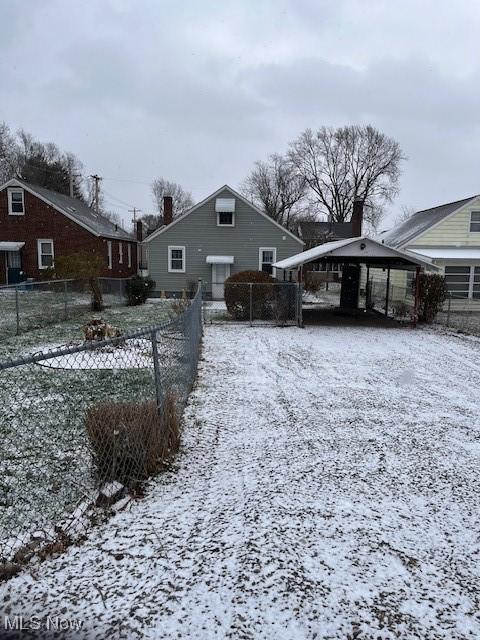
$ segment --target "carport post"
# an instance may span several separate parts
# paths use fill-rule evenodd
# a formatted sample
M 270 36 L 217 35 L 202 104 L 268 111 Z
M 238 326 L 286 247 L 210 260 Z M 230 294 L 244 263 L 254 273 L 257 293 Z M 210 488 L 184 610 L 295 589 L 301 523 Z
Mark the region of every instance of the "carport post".
M 369 278 L 370 270 L 370 266 L 371 265 L 367 264 L 366 283 L 366 287 L 365 306 L 365 310 L 369 308 L 370 299 L 369 301 L 370 294 L 369 287 L 370 287 Z
M 19 335 L 20 331 L 20 317 L 19 302 L 18 287 L 15 287 L 15 299 L 16 319 L 16 335 Z
M 390 298 L 390 267 L 388 267 L 387 272 L 387 283 L 386 290 L 385 311 L 385 316 L 388 316 L 388 309 Z
M 253 294 L 252 290 L 253 284 L 249 282 L 249 308 L 250 326 L 252 326 L 253 322 Z
M 414 309 L 412 321 L 412 328 L 416 328 L 418 321 L 419 300 L 420 296 L 420 277 L 419 279 L 421 269 L 418 265 L 416 268 L 415 289 Z

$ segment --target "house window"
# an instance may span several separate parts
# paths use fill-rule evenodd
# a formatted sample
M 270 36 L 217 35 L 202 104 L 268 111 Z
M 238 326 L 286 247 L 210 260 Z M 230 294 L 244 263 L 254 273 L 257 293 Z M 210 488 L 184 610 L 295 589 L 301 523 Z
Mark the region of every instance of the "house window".
M 229 226 L 234 227 L 235 223 L 234 213 L 230 211 L 219 211 L 217 214 L 217 226 Z
M 112 241 L 107 241 L 107 261 L 108 269 L 111 270 L 112 268 L 112 261 L 113 263 L 112 256 Z
M 276 248 L 261 247 L 259 250 L 259 270 L 270 274 L 271 275 L 275 275 L 275 271 L 272 265 L 276 262 Z
M 447 288 L 453 299 L 454 298 L 470 298 L 470 283 L 473 270 L 470 266 L 445 266 L 445 277 Z
M 38 239 L 37 242 L 38 264 L 38 269 L 46 269 L 53 266 L 54 262 L 54 251 L 53 240 L 47 239 Z
M 185 246 L 168 246 L 168 272 L 185 272 Z
M 480 299 L 480 266 L 477 266 L 472 268 L 473 272 L 473 278 L 472 297 L 475 299 Z
M 9 215 L 24 215 L 24 191 L 21 189 L 8 189 L 8 211 Z
M 131 244 L 128 244 L 127 247 L 127 253 L 128 263 L 128 267 L 131 268 L 132 264 L 132 250 Z
M 119 242 L 119 264 L 123 264 L 123 243 L 121 242 Z
M 470 225 L 470 232 L 480 232 L 480 211 L 473 211 L 471 212 Z

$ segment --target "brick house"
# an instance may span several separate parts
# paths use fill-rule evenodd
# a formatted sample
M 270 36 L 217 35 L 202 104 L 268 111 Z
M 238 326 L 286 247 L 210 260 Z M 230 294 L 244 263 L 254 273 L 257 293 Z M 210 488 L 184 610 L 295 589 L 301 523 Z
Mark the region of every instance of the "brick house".
M 85 251 L 102 257 L 104 264 L 103 277 L 124 278 L 137 274 L 137 242 L 135 237 L 93 210 L 81 201 L 17 179 L 12 179 L 0 187 L 0 284 L 13 284 L 27 279 L 42 280 L 44 270 L 53 265 L 56 257 Z

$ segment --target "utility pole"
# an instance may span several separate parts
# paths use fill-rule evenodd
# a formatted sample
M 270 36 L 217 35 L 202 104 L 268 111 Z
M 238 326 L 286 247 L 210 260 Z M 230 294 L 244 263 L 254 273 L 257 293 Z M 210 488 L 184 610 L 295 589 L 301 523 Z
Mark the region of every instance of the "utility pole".
M 90 175 L 90 176 L 95 182 L 95 187 L 94 202 L 95 210 L 98 215 L 99 211 L 99 181 L 103 179 L 95 173 L 94 175 Z
M 137 213 L 141 213 L 142 211 L 142 210 L 135 207 L 132 208 L 134 209 L 129 209 L 128 212 L 133 213 L 133 217 L 132 221 L 134 226 L 134 232 L 135 234 L 136 226 L 136 217 Z

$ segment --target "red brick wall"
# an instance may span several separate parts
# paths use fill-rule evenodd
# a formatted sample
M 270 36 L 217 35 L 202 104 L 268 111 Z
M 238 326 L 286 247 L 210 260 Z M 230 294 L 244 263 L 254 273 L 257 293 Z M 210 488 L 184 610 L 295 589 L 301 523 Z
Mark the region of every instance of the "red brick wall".
M 43 273 L 38 267 L 37 239 L 53 239 L 55 257 L 86 251 L 94 255 L 101 255 L 105 265 L 103 276 L 117 278 L 128 277 L 137 274 L 137 246 L 135 242 L 131 242 L 132 248 L 132 266 L 128 268 L 128 242 L 123 241 L 123 264 L 119 264 L 119 240 L 112 240 L 112 269 L 108 269 L 107 239 L 97 237 L 40 199 L 26 191 L 24 195 L 25 201 L 25 215 L 21 216 L 8 215 L 8 201 L 7 188 L 0 192 L 0 241 L 9 241 L 26 242 L 21 252 L 22 260 L 22 269 L 27 277 L 41 280 Z M 5 282 L 5 255 L 0 252 L 0 283 Z

